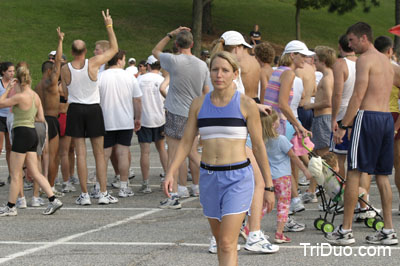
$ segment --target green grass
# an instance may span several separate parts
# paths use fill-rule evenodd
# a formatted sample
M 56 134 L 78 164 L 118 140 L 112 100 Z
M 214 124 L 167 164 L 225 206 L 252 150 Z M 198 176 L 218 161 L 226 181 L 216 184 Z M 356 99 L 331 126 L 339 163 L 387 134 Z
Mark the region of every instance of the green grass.
M 0 61 L 10 61 L 14 62 L 27 61 L 30 65 L 35 85 L 41 76 L 40 69 L 41 63 L 47 59 L 48 52 L 56 49 L 57 43 L 56 27 L 60 26 L 65 33 L 64 52 L 70 60 L 70 45 L 74 39 L 83 39 L 87 44 L 89 57 L 93 55 L 95 41 L 108 38 L 106 32 L 101 14 L 102 9 L 110 8 L 120 48 L 126 50 L 128 57 L 134 57 L 138 60 L 147 58 L 155 44 L 169 31 L 181 25 L 190 26 L 191 20 L 192 0 L 45 0 L 0 0 L 0 32 L 1 36 L 0 49 Z M 254 24 L 259 24 L 263 38 L 279 45 L 283 46 L 289 41 L 295 38 L 295 15 L 294 0 L 213 0 L 213 20 L 217 36 L 225 31 L 233 29 L 248 35 Z M 360 8 L 341 16 L 329 13 L 325 10 L 302 10 L 301 17 L 302 39 L 310 48 L 319 45 L 328 45 L 336 48 L 338 36 L 345 32 L 348 26 L 360 20 L 370 23 L 374 30 L 375 36 L 384 35 L 390 35 L 387 31 L 394 23 L 394 1 L 382 0 L 379 8 L 372 8 L 370 13 L 363 13 Z

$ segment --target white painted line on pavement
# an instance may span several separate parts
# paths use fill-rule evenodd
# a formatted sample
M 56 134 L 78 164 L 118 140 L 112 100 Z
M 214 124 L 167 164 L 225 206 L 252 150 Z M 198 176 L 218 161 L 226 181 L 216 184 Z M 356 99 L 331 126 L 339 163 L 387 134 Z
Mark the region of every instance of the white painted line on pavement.
M 0 241 L 0 245 L 72 245 L 76 246 L 76 245 L 99 246 L 111 246 L 109 245 L 116 246 L 175 246 L 198 247 L 208 247 L 210 244 L 190 243 L 186 243 L 164 242 L 64 242 L 60 243 L 56 241 L 57 242 L 32 242 L 10 241 Z M 279 248 L 282 249 L 303 249 L 306 247 L 302 245 L 280 245 Z M 390 250 L 400 250 L 400 247 L 396 246 L 390 246 Z M 365 246 L 349 246 L 353 249 L 358 249 L 361 247 L 365 248 Z M 307 247 L 308 249 L 311 247 Z
M 127 218 L 119 221 L 102 226 L 98 228 L 75 234 L 65 237 L 59 239 L 53 242 L 47 242 L 42 246 L 37 247 L 5 256 L 4 258 L 0 258 L 0 264 L 7 262 L 16 258 L 24 256 L 40 251 L 56 246 L 60 245 L 77 238 L 93 233 L 105 230 L 125 224 L 135 220 L 140 219 L 149 215 L 162 211 L 164 209 L 152 209 L 154 210 L 147 211 Z M 181 202 L 183 203 L 186 202 L 191 201 L 196 198 L 190 198 Z

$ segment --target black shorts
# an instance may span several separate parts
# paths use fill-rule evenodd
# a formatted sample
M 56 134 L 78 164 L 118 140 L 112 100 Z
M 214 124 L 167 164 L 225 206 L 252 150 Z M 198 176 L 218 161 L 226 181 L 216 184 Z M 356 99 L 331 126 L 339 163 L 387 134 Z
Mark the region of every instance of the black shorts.
M 67 113 L 66 131 L 66 135 L 77 138 L 88 138 L 104 136 L 105 132 L 104 120 L 102 110 L 99 104 L 92 104 L 88 105 L 84 104 L 70 103 Z
M 133 134 L 133 129 L 129 129 L 131 130 L 124 130 L 110 131 L 106 131 L 104 138 L 104 148 L 108 148 L 118 144 L 125 146 L 129 146 L 131 145 L 131 141 Z
M 304 128 L 310 131 L 311 129 L 313 118 L 313 111 L 312 109 L 308 110 L 306 110 L 302 107 L 298 107 L 297 112 L 298 110 L 298 119 L 299 119 L 301 123 Z
M 151 128 L 141 127 L 141 129 L 137 132 L 136 133 L 138 137 L 138 142 L 141 143 L 147 143 L 156 142 L 162 139 L 164 139 L 165 134 L 164 133 L 164 124 L 163 126 L 155 128 Z
M 58 135 L 60 135 L 60 126 L 57 118 L 52 116 L 45 116 L 46 121 L 48 125 L 48 131 L 49 141 Z
M 8 132 L 7 125 L 7 117 L 0 117 L 0 132 Z
M 13 130 L 12 152 L 22 153 L 31 152 L 37 152 L 38 138 L 35 128 L 31 128 L 20 126 L 22 127 L 15 127 Z

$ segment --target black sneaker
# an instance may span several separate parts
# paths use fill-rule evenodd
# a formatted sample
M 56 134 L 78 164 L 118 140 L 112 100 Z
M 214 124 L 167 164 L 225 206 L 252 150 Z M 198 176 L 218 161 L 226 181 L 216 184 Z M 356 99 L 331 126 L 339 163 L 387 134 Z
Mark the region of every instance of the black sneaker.
M 381 231 L 376 231 L 375 234 L 366 237 L 366 241 L 371 244 L 393 245 L 397 245 L 398 244 L 398 240 L 396 232 L 393 231 L 393 232 L 387 234 L 382 231 L 384 230 L 379 230 Z
M 0 187 L 4 186 L 5 184 L 5 182 L 1 181 L 0 182 Z
M 352 230 L 346 233 L 342 233 L 342 225 L 341 225 L 337 227 L 336 227 L 334 231 L 330 233 L 326 233 L 324 238 L 330 243 L 334 245 L 338 245 L 343 246 L 350 245 L 355 243 L 355 241 Z

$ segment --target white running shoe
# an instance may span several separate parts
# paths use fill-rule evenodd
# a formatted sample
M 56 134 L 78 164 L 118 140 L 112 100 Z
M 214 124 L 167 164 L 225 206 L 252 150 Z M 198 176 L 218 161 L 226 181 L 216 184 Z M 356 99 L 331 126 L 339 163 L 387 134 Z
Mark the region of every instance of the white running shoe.
M 80 184 L 79 178 L 75 176 L 72 176 L 69 178 L 69 182 L 72 184 L 76 184 L 74 185 Z
M 31 207 L 40 207 L 45 205 L 45 204 L 44 200 L 40 197 L 37 197 L 33 196 L 31 202 Z
M 121 175 L 118 175 L 114 176 L 114 179 L 111 185 L 112 185 L 113 188 L 119 188 L 121 187 L 120 176 Z
M 17 214 L 17 210 L 15 206 L 11 208 L 9 206 L 5 205 L 6 206 L 0 207 L 0 217 L 7 216 L 16 216 Z
M 139 190 L 140 193 L 148 194 L 153 192 L 152 191 L 149 185 L 144 183 L 143 183 L 140 189 Z
M 261 253 L 275 253 L 280 250 L 278 245 L 271 244 L 267 239 L 261 231 L 260 234 L 258 238 L 256 239 L 251 238 L 253 237 L 248 237 L 246 242 L 245 249 L 249 251 Z
M 217 254 L 217 245 L 216 240 L 214 236 L 212 236 L 210 240 L 209 250 L 208 248 L 209 253 L 213 254 Z M 240 244 L 237 244 L 237 251 L 240 251 L 241 247 Z
M 190 196 L 195 197 L 199 197 L 199 185 L 196 185 L 192 184 L 191 189 L 191 191 Z
M 98 202 L 98 204 L 105 205 L 111 204 L 118 203 L 118 199 L 112 196 L 107 192 L 103 193 L 104 192 L 100 192 L 100 196 Z
M 27 208 L 27 204 L 26 199 L 25 197 L 19 197 L 16 202 L 16 203 L 15 207 L 19 209 L 25 209 Z
M 307 192 L 305 192 L 301 197 L 302 202 L 305 203 L 317 203 L 318 201 L 318 200 L 315 193 Z
M 95 185 L 94 185 L 90 193 L 90 198 L 93 198 L 98 199 L 100 196 L 100 189 L 95 187 L 97 186 Z
M 125 188 L 120 188 L 119 193 L 119 197 L 126 198 L 126 197 L 130 197 L 134 195 L 134 193 L 131 188 L 127 187 Z
M 91 205 L 91 203 L 89 195 L 87 193 L 83 193 L 76 199 L 75 203 L 78 205 Z
M 181 198 L 186 198 L 190 197 L 190 195 L 187 187 L 186 186 L 182 186 L 178 185 L 178 197 Z
M 53 214 L 59 209 L 63 206 L 63 204 L 60 200 L 56 199 L 52 202 L 49 202 L 48 206 L 44 212 L 42 213 L 45 215 L 49 215 Z
M 62 192 L 64 193 L 75 192 L 76 190 L 76 189 L 72 184 L 70 181 L 68 181 L 62 184 Z

